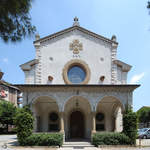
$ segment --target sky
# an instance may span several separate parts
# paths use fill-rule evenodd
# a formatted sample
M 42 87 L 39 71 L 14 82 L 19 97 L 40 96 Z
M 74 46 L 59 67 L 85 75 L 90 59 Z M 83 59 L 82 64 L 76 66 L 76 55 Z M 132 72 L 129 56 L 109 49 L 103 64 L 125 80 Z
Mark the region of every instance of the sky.
M 128 83 L 137 84 L 142 84 L 139 88 L 134 91 L 133 100 L 133 107 L 134 111 L 138 110 L 141 106 L 150 106 L 150 98 L 149 94 L 150 90 L 149 83 L 150 85 L 150 15 L 147 8 L 147 0 L 50 0 L 34 0 L 31 7 L 30 15 L 32 19 L 32 24 L 36 26 L 37 30 L 41 37 L 46 36 L 72 26 L 73 22 L 73 19 L 76 15 L 79 19 L 80 25 L 81 26 L 91 31 L 104 36 L 108 38 L 112 38 L 112 35 L 116 35 L 119 43 L 117 55 L 117 59 L 118 59 L 133 66 L 128 75 Z M 19 84 L 24 83 L 24 74 L 18 65 L 20 65 L 35 58 L 35 50 L 33 45 L 34 37 L 35 36 L 25 39 L 20 42 L 15 43 L 5 43 L 0 39 L 0 69 L 5 73 L 3 79 L 11 83 L 15 84 Z

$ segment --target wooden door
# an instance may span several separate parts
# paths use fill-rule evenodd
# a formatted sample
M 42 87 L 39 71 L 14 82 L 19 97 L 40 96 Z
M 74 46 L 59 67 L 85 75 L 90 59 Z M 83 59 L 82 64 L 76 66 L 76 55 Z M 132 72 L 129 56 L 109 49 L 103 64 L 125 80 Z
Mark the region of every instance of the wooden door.
M 83 114 L 79 111 L 74 111 L 70 116 L 70 132 L 71 138 L 84 138 L 84 118 Z

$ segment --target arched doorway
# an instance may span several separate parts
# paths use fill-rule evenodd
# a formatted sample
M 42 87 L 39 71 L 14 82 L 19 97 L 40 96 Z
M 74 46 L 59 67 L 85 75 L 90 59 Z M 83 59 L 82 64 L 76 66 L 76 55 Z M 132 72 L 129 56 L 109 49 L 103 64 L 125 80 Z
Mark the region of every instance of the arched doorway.
M 82 113 L 79 111 L 75 111 L 71 113 L 70 118 L 70 138 L 84 138 L 84 118 L 83 113 Z

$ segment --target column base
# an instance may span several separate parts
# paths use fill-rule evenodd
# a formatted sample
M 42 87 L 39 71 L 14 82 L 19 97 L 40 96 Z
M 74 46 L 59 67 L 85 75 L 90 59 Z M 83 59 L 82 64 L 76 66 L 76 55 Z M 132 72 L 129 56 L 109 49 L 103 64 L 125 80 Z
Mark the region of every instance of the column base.
M 63 144 L 65 141 L 65 132 L 66 131 L 62 130 L 59 132 L 63 134 Z
M 61 131 L 59 132 L 64 134 L 64 130 L 59 130 Z
M 91 132 L 92 134 L 96 133 L 96 130 L 92 130 Z

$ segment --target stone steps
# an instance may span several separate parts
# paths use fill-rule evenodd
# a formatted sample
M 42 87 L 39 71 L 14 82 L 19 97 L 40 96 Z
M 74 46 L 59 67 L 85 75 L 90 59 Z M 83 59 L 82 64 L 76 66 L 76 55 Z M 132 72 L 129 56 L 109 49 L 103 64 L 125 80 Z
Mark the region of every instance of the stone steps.
M 82 149 L 87 147 L 91 148 L 94 148 L 94 144 L 93 146 L 90 142 L 64 142 L 63 146 L 61 147 L 66 148 Z

